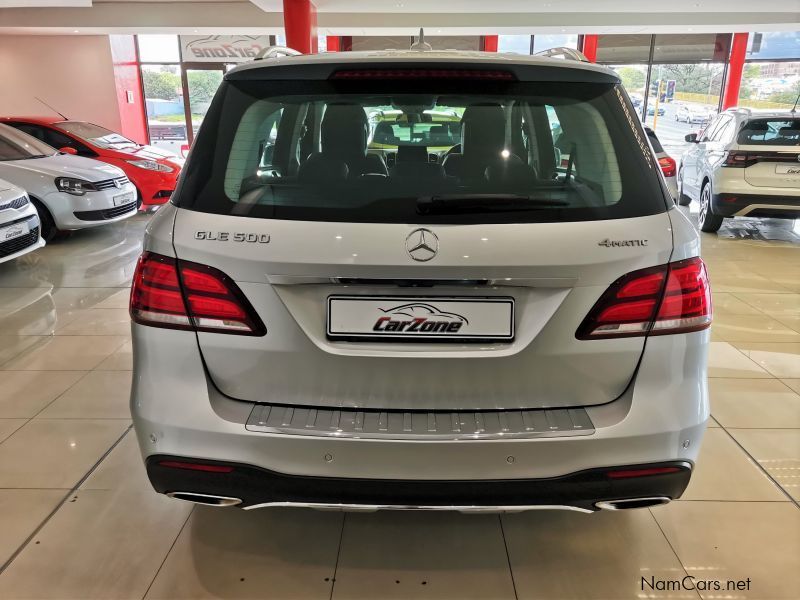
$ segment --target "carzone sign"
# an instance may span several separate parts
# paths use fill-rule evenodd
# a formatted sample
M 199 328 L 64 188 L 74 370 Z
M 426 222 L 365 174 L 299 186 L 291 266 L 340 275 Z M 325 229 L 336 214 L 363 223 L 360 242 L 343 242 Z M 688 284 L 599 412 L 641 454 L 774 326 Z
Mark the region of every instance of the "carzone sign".
M 269 36 L 227 35 L 215 35 L 211 36 L 180 36 L 182 62 L 220 62 L 224 63 L 245 62 L 253 59 L 264 49 L 270 46 Z

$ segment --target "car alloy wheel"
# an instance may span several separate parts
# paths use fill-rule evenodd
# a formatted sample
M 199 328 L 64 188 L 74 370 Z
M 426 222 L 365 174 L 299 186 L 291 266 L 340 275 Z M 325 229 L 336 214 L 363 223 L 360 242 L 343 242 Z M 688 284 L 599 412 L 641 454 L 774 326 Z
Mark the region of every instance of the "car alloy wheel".
M 723 221 L 723 217 L 713 214 L 711 206 L 711 184 L 707 183 L 703 188 L 701 192 L 700 205 L 698 220 L 701 232 L 713 233 L 719 230 Z

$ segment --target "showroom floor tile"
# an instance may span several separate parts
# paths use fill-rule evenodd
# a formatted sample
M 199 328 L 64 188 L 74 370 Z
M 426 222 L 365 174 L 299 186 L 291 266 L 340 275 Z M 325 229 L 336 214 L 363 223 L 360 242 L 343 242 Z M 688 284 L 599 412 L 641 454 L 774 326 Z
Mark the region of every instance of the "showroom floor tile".
M 800 510 L 797 503 L 800 468 L 800 341 L 799 286 L 800 238 L 775 221 L 737 221 L 702 239 L 713 288 L 716 316 L 710 358 L 710 400 L 712 416 L 692 482 L 681 501 L 648 510 L 597 513 L 545 512 L 499 515 L 316 512 L 303 509 L 279 509 L 250 512 L 193 507 L 158 495 L 149 486 L 127 410 L 132 351 L 126 314 L 129 285 L 147 216 L 55 241 L 26 260 L 0 264 L 0 599 L 224 598 L 506 598 L 587 599 L 660 598 L 732 600 L 796 598 L 800 583 Z M 750 589 L 731 592 L 656 588 L 682 579 L 688 574 L 702 580 L 751 580 Z M 795 240 L 778 242 L 742 237 L 742 223 L 760 234 Z
M 606 512 L 589 515 L 570 512 L 534 512 L 503 516 L 502 520 L 518 598 L 545 598 L 549 600 L 578 598 L 587 600 L 632 599 L 643 597 L 642 578 L 672 579 L 682 577 L 686 574 L 679 559 L 672 550 L 649 510 Z M 667 598 L 699 598 L 691 591 L 677 594 L 673 591 L 662 593 L 644 588 L 651 593 L 644 597 Z
M 789 428 L 800 429 L 800 394 L 793 390 L 786 382 L 775 379 L 734 379 L 717 378 L 709 380 L 709 388 L 711 411 L 714 418 L 727 428 Z

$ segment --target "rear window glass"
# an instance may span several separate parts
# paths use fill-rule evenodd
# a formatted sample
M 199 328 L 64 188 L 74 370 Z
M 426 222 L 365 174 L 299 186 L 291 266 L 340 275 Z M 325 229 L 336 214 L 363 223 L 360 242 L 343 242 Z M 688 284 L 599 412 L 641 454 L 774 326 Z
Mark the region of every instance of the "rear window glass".
M 737 144 L 742 145 L 769 145 L 796 146 L 800 145 L 800 119 L 790 119 L 779 118 L 775 119 L 757 119 L 748 121 L 742 128 L 738 135 Z
M 480 82 L 448 80 L 372 81 L 225 81 L 212 104 L 191 153 L 175 202 L 180 206 L 205 212 L 277 219 L 356 222 L 451 223 L 574 221 L 631 217 L 664 212 L 667 207 L 646 141 L 619 89 L 608 83 Z
M 659 153 L 664 153 L 664 149 L 656 135 L 654 131 L 648 127 L 645 130 L 647 134 L 653 148 L 654 152 Z

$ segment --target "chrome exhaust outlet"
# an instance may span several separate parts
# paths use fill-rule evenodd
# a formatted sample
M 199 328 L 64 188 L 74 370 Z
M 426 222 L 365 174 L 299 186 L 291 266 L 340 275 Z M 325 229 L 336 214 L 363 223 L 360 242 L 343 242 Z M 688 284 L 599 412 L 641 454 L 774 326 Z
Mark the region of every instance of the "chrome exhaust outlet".
M 645 508 L 653 506 L 667 504 L 672 500 L 668 497 L 660 496 L 658 497 L 649 497 L 597 502 L 595 506 L 600 509 L 605 510 L 624 510 L 638 508 Z
M 203 505 L 219 507 L 226 507 L 237 506 L 243 502 L 240 498 L 210 495 L 187 492 L 170 492 L 166 494 L 169 497 Z

